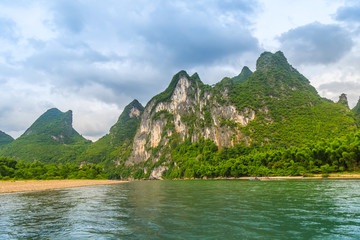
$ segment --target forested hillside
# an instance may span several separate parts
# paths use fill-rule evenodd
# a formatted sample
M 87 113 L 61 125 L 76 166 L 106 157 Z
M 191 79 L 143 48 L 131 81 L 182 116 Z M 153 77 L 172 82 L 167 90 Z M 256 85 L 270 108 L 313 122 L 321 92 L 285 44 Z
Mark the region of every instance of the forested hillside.
M 0 151 L 1 155 L 11 157 L 29 162 L 39 161 L 43 163 L 76 163 L 77 156 L 84 151 L 91 142 L 82 137 L 72 126 L 72 112 L 70 111 L 64 113 L 57 109 L 54 108 L 49 110 L 42 115 L 17 139 L 9 144 L 5 145 Z
M 233 177 L 253 175 L 292 175 L 346 171 L 358 171 L 360 157 L 358 125 L 360 121 L 360 103 L 351 111 L 348 106 L 346 95 L 342 94 L 337 103 L 321 97 L 307 79 L 292 66 L 288 62 L 282 52 L 264 52 L 257 61 L 255 72 L 244 66 L 239 75 L 232 78 L 225 78 L 212 86 L 203 83 L 197 73 L 190 76 L 184 71 L 175 74 L 168 87 L 149 101 L 144 108 L 136 99 L 125 107 L 118 120 L 106 135 L 93 143 L 85 139 L 72 128 L 72 111 L 63 113 L 57 109 L 50 109 L 45 113 L 19 138 L 12 142 L 8 137 L 0 149 L 1 155 L 15 158 L 19 163 L 18 168 L 30 168 L 33 162 L 62 164 L 67 163 L 76 164 L 88 168 L 95 166 L 103 171 L 101 176 L 112 178 L 152 178 Z

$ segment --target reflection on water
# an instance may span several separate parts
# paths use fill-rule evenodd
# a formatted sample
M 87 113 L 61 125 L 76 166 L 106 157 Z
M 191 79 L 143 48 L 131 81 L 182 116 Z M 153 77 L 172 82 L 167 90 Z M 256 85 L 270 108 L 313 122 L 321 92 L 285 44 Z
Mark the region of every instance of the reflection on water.
M 164 239 L 263 239 L 267 237 L 279 239 L 360 239 L 360 180 L 332 180 L 264 181 L 259 182 L 243 181 L 222 181 L 149 181 L 48 191 L 28 193 L 0 194 L 0 239 Z

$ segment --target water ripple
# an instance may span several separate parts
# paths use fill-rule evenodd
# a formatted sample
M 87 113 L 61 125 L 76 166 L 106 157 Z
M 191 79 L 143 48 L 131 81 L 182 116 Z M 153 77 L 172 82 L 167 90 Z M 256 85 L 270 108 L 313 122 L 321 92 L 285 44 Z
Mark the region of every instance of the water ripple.
M 123 184 L 77 188 L 27 193 L 0 194 L 0 239 L 262 239 L 266 238 L 279 239 L 360 239 L 360 180 L 325 180 L 269 181 L 254 182 L 246 181 L 194 181 L 154 181 L 134 182 Z

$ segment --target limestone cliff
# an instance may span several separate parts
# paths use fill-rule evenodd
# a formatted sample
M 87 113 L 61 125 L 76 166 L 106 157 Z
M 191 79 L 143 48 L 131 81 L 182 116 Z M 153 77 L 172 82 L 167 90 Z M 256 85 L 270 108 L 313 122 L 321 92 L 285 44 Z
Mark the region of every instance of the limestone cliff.
M 149 160 L 154 163 L 160 158 L 154 153 L 164 148 L 173 140 L 183 142 L 186 138 L 190 138 L 192 142 L 197 142 L 201 138 L 209 139 L 216 143 L 219 148 L 226 147 L 231 147 L 240 142 L 248 143 L 248 138 L 238 130 L 237 126 L 245 126 L 256 117 L 255 111 L 250 108 L 246 108 L 242 111 L 238 111 L 236 107 L 228 100 L 228 89 L 216 86 L 213 88 L 202 83 L 196 73 L 190 77 L 184 70 L 175 75 L 168 88 L 162 93 L 154 97 L 147 105 L 144 110 L 139 127 L 135 136 L 133 146 L 133 150 L 126 164 L 135 164 Z
M 225 78 L 213 86 L 205 85 L 196 73 L 190 77 L 185 71 L 181 71 L 174 76 L 167 89 L 150 100 L 144 109 L 133 142 L 130 155 L 126 160 L 126 166 L 141 170 L 151 178 L 157 178 L 170 167 L 175 169 L 177 164 L 172 161 L 172 151 L 177 145 L 188 142 L 195 143 L 208 139 L 216 144 L 218 150 L 229 148 L 239 145 L 257 148 L 267 145 L 276 148 L 280 147 L 299 146 L 309 141 L 336 136 L 357 129 L 354 119 L 348 114 L 348 108 L 342 105 L 328 102 L 321 98 L 308 80 L 289 64 L 282 52 L 272 53 L 264 52 L 257 61 L 257 70 L 252 73 L 246 66 L 235 78 Z M 329 127 L 333 131 L 328 131 Z

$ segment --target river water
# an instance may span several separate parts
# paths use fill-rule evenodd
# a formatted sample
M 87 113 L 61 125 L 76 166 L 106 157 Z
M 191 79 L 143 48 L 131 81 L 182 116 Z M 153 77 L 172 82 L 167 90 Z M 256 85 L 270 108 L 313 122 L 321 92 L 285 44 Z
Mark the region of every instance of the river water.
M 25 193 L 0 194 L 0 239 L 360 239 L 360 180 L 301 180 L 267 181 L 225 180 L 188 180 L 186 181 L 147 181 L 119 184 Z

